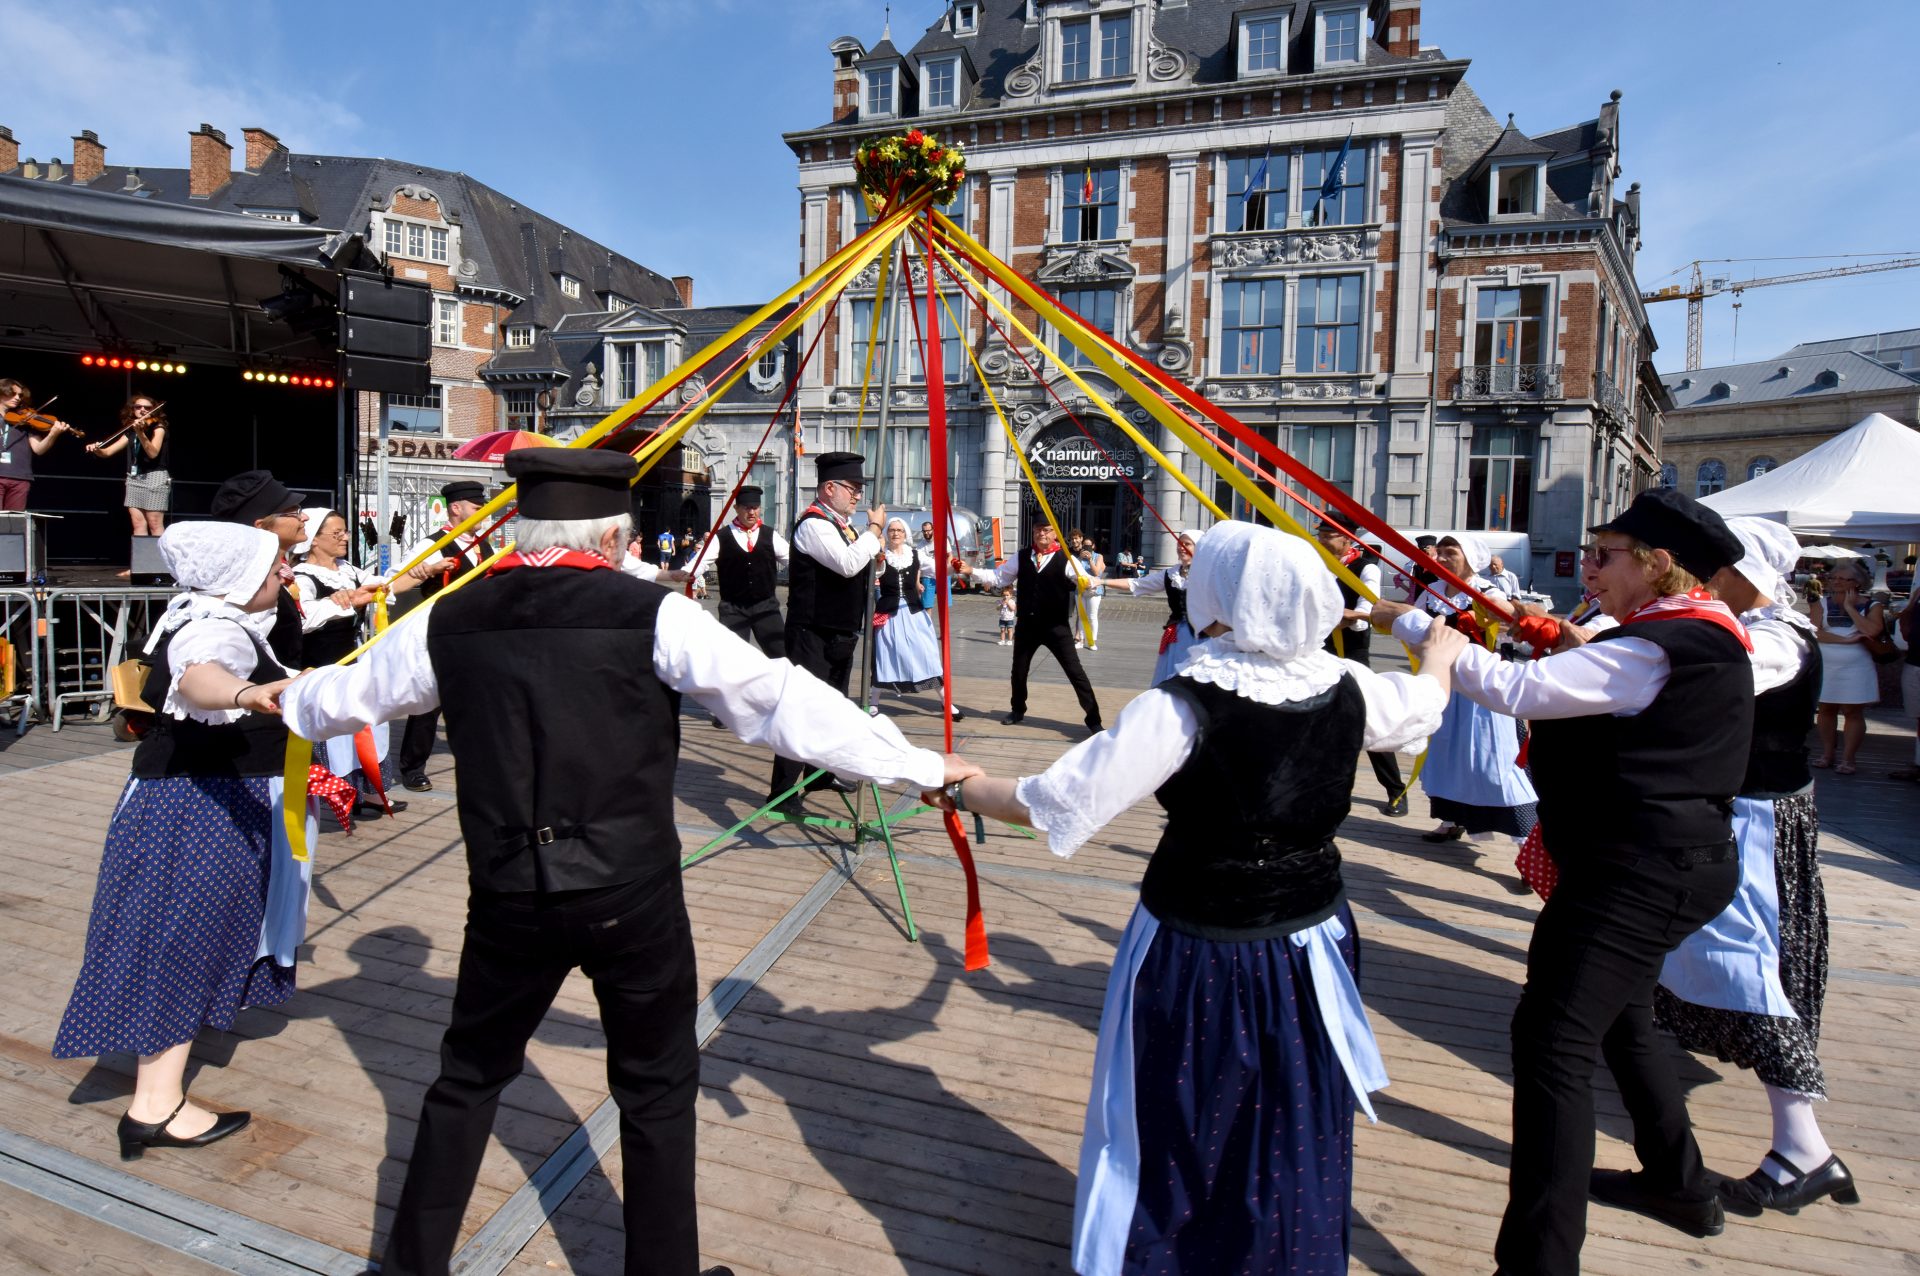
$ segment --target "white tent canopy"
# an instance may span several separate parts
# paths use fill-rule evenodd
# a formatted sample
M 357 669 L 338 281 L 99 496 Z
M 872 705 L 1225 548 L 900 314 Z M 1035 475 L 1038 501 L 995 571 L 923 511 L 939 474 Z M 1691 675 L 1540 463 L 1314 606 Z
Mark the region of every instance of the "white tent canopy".
M 1815 536 L 1898 543 L 1920 541 L 1920 432 L 1876 412 L 1817 448 L 1759 477 L 1701 499 L 1723 516 L 1756 516 L 1783 523 L 1801 537 Z

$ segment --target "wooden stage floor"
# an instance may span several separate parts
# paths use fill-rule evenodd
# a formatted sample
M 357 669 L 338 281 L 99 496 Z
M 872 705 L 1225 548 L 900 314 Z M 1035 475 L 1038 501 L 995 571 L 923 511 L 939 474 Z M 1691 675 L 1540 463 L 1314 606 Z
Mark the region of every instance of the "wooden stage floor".
M 998 828 L 979 849 L 994 965 L 972 977 L 961 970 L 963 880 L 930 816 L 903 826 L 903 866 L 923 943 L 907 944 L 884 852 L 854 860 L 827 834 L 781 827 L 740 837 L 685 874 L 705 993 L 699 1189 L 705 1261 L 770 1276 L 1065 1272 L 1079 1132 L 1106 969 L 1160 824 L 1150 805 L 1131 812 L 1070 861 Z M 402 1178 L 421 1092 L 434 1074 L 459 948 L 465 879 L 445 754 L 435 758 L 436 787 L 395 820 L 321 838 L 300 994 L 281 1009 L 246 1012 L 236 1034 L 205 1036 L 195 1049 L 194 1094 L 212 1106 L 254 1109 L 252 1129 L 210 1150 L 118 1162 L 112 1131 L 130 1089 L 131 1059 L 54 1061 L 47 1052 L 77 968 L 104 829 L 127 769 L 124 750 L 75 746 L 16 755 L 0 777 L 7 882 L 0 889 L 0 1060 L 8 1084 L 0 1128 L 0 1265 L 10 1272 L 359 1272 L 379 1249 Z M 1358 1132 L 1353 1271 L 1485 1273 L 1504 1196 L 1508 1123 L 1507 1029 L 1535 904 L 1510 892 L 1512 848 L 1423 844 L 1424 818 L 1385 819 L 1364 767 L 1342 843 L 1364 942 L 1364 988 L 1393 1082 Z M 1706 1242 L 1594 1205 L 1585 1270 L 1627 1276 L 1672 1272 L 1920 1272 L 1920 974 L 1915 967 L 1920 870 L 1828 826 L 1823 843 L 1834 961 L 1821 1050 L 1834 1096 L 1821 1121 L 1860 1181 L 1863 1204 L 1738 1220 Z M 579 1151 L 607 1134 L 600 1041 L 590 989 L 576 976 L 565 988 L 504 1102 L 466 1223 L 461 1272 L 619 1271 L 619 1154 Z M 689 850 L 746 814 L 765 785 L 767 756 L 688 716 L 675 813 Z M 1766 1147 L 1766 1104 L 1753 1077 L 1720 1063 L 1686 1060 L 1694 1116 L 1711 1166 L 1744 1174 Z M 1036 770 L 1063 750 L 1076 714 L 1058 682 L 1038 687 L 1032 716 L 1018 729 L 969 716 L 961 747 L 1005 775 Z M 1913 829 L 1920 790 L 1822 775 L 1822 795 Z M 1624 1116 L 1602 1068 L 1599 1165 L 1631 1166 Z M 961 679 L 963 704 L 1003 704 L 1003 682 Z M 935 719 L 903 709 L 897 720 L 930 741 Z

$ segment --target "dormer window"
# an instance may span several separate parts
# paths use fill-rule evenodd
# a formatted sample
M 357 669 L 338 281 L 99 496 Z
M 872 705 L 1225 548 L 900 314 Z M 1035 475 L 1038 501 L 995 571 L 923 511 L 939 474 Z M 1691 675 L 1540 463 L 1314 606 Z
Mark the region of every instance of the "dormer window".
M 959 3 L 954 6 L 952 28 L 956 34 L 972 34 L 977 28 L 977 3 Z
M 869 118 L 891 116 L 895 110 L 895 95 L 894 70 L 891 66 L 869 69 L 866 73 L 866 99 L 865 115 Z
M 1358 63 L 1361 59 L 1361 9 L 1356 7 L 1320 11 L 1317 17 L 1316 68 Z
M 581 296 L 581 284 L 579 280 L 569 275 L 561 274 L 559 278 L 559 287 L 565 297 L 577 299 Z
M 611 313 L 616 313 L 625 309 L 632 304 L 629 300 L 615 293 L 606 293 L 607 310 Z
M 1288 10 L 1282 10 L 1241 14 L 1238 28 L 1239 74 L 1243 77 L 1277 74 L 1285 72 Z
M 1542 166 L 1531 163 L 1497 165 L 1492 172 L 1492 204 L 1495 216 L 1538 216 L 1542 212 L 1541 199 L 1544 189 Z
M 923 104 L 926 110 L 951 110 L 957 105 L 958 93 L 958 64 L 956 59 L 948 58 L 926 62 L 922 67 L 924 82 Z
M 508 349 L 530 349 L 534 343 L 534 328 L 529 325 L 513 325 L 508 327 L 506 335 L 506 344 Z
M 1134 74 L 1134 20 L 1131 12 L 1098 14 L 1061 20 L 1058 25 L 1058 53 L 1056 83 L 1069 85 L 1130 77 Z

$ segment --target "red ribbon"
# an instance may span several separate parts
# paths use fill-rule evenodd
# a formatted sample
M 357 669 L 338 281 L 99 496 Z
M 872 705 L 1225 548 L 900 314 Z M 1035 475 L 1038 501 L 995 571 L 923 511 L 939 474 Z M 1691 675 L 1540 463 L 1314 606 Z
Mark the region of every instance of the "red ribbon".
M 314 763 L 309 770 L 308 792 L 310 797 L 317 797 L 324 801 L 332 811 L 344 831 L 351 833 L 353 811 L 358 796 L 352 785 L 323 766 Z
M 353 739 L 355 755 L 362 772 L 367 778 L 377 798 L 389 818 L 393 814 L 391 804 L 386 796 L 380 762 L 371 727 L 367 727 L 356 733 Z

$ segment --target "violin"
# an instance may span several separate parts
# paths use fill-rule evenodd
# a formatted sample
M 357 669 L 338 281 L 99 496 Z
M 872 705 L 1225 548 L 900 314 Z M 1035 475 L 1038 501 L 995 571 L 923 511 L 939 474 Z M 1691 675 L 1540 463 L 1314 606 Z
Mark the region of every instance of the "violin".
M 47 433 L 57 426 L 65 426 L 68 432 L 77 440 L 84 439 L 84 434 L 76 428 L 44 412 L 24 409 L 8 410 L 3 414 L 8 425 L 29 430 L 38 433 Z
M 130 432 L 139 432 L 143 434 L 149 428 L 167 428 L 169 424 L 162 414 L 165 403 L 161 402 L 139 414 L 129 423 L 99 441 L 96 446 L 103 447 L 112 443 Z

